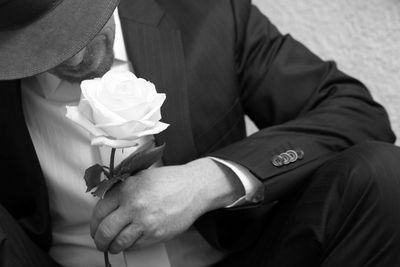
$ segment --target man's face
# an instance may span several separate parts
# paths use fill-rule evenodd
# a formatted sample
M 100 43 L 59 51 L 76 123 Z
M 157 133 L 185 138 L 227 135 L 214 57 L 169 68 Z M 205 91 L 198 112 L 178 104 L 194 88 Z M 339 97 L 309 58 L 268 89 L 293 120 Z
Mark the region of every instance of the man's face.
M 50 71 L 53 74 L 64 80 L 72 82 L 80 82 L 83 80 L 102 76 L 110 69 L 114 59 L 113 46 L 115 35 L 115 26 L 114 19 L 112 16 L 104 27 L 88 45 L 76 55 L 62 63 Z

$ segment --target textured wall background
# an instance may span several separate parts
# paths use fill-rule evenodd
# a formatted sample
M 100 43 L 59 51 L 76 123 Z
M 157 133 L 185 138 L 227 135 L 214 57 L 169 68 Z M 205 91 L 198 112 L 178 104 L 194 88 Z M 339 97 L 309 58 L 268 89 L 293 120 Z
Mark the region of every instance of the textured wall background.
M 395 133 L 400 138 L 400 26 L 400 1 L 395 0 L 280 0 L 252 0 L 257 5 L 283 33 L 289 33 L 307 46 L 314 52 L 324 59 L 335 60 L 341 70 L 361 80 L 368 86 L 376 100 L 385 106 L 389 113 Z

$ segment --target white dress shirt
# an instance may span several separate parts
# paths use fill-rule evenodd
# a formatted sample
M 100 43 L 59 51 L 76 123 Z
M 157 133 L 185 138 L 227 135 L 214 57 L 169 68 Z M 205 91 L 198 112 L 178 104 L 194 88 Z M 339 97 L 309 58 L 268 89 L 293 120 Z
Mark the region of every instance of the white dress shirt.
M 103 253 L 97 250 L 89 233 L 89 224 L 92 211 L 98 199 L 87 193 L 83 176 L 85 169 L 97 163 L 108 165 L 110 148 L 104 147 L 94 147 L 90 145 L 89 134 L 71 121 L 65 118 L 65 105 L 76 105 L 80 98 L 80 89 L 78 84 L 73 84 L 63 81 L 48 73 L 22 80 L 22 100 L 26 122 L 42 168 L 48 188 L 53 228 L 53 244 L 50 251 L 50 255 L 63 266 L 99 267 L 104 265 Z M 109 255 L 113 267 L 202 267 L 210 266 L 222 259 L 225 255 L 211 247 L 193 227 L 188 231 L 165 243 L 157 244 L 151 247 L 136 251 L 128 250 L 116 255 Z M 261 184 L 248 170 L 235 163 L 213 158 L 232 169 L 243 183 L 246 194 L 230 206 L 257 199 L 257 191 Z M 116 39 L 114 47 L 115 57 L 113 69 L 132 69 L 127 57 L 118 16 L 115 11 L 116 27 Z M 130 149 L 118 149 L 116 155 L 116 164 L 130 153 Z M 143 138 L 140 142 L 147 142 Z

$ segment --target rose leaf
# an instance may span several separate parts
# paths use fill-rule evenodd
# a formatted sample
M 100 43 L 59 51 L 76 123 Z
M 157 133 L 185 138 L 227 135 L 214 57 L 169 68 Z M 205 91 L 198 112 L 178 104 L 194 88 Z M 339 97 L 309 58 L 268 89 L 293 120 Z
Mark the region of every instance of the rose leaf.
M 125 175 L 117 176 L 116 176 L 108 180 L 105 180 L 101 181 L 94 192 L 92 192 L 92 195 L 100 198 L 103 199 L 106 193 L 113 188 L 113 186 L 120 182 L 125 180 L 128 176 L 129 178 L 129 174 L 123 174 Z
M 135 151 L 124 160 L 115 168 L 115 172 L 117 175 L 128 174 L 132 175 L 140 171 L 148 168 L 156 162 L 160 160 L 162 156 L 165 149 L 165 144 L 157 147 L 149 148 L 139 151 Z
M 98 164 L 96 164 L 86 169 L 84 176 L 84 179 L 86 183 L 87 188 L 86 192 L 88 192 L 90 191 L 97 186 L 98 186 L 101 181 L 101 175 L 103 171 L 104 171 L 102 166 Z

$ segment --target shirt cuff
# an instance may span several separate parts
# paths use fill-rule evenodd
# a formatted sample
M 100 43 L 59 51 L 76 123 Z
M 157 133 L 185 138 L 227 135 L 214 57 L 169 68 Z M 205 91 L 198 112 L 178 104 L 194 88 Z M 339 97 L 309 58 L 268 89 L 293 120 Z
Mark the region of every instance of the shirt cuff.
M 264 197 L 263 191 L 264 187 L 263 183 L 259 180 L 246 168 L 241 165 L 234 162 L 213 157 L 208 157 L 213 160 L 224 165 L 232 170 L 237 176 L 241 182 L 245 190 L 245 195 L 241 197 L 225 208 L 236 207 L 250 202 L 253 203 L 257 203 L 262 201 Z

